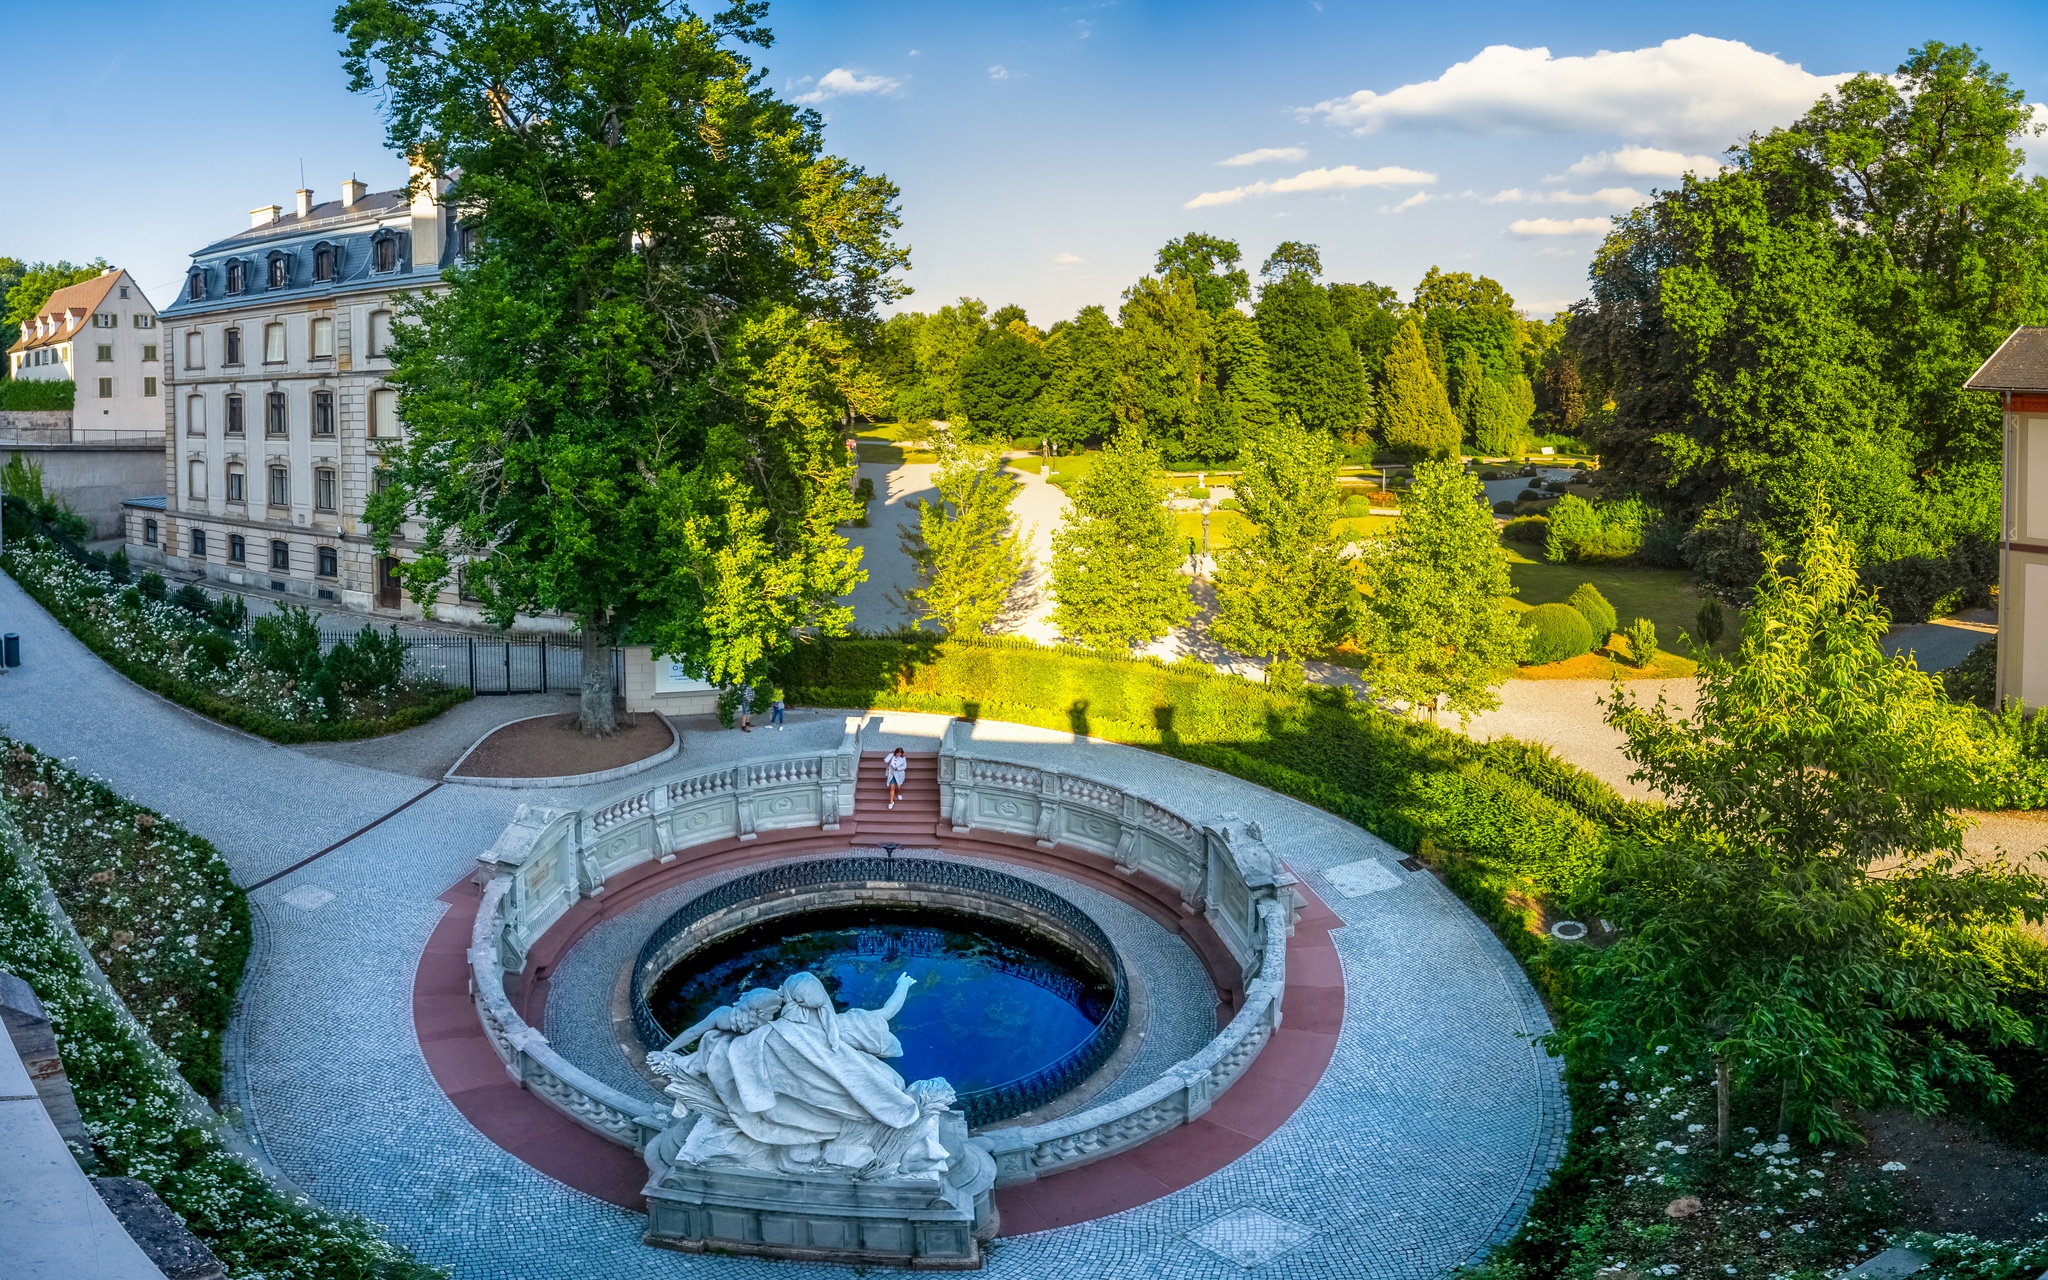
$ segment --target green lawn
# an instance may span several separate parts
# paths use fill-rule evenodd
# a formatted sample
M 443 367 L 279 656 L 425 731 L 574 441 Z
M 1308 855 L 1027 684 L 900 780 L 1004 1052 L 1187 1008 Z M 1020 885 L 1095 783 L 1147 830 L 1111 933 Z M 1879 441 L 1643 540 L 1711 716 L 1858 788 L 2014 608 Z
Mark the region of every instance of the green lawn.
M 1579 584 L 1591 582 L 1614 607 L 1623 627 L 1634 617 L 1647 617 L 1655 624 L 1660 649 L 1684 654 L 1678 633 L 1693 631 L 1698 608 L 1705 598 L 1692 587 L 1685 571 L 1625 565 L 1558 563 L 1529 559 L 1525 545 L 1503 542 L 1509 556 L 1511 577 L 1518 590 L 1517 603 L 1528 606 L 1545 603 L 1562 603 Z M 1725 606 L 1723 637 L 1716 652 L 1732 652 L 1739 637 L 1741 611 Z

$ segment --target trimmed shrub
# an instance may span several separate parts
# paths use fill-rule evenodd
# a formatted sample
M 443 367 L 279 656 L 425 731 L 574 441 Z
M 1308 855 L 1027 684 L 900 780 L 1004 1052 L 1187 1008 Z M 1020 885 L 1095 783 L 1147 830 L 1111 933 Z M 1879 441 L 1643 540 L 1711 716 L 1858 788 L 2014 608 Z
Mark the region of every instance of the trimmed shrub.
M 1718 644 L 1725 630 L 1725 610 L 1720 601 L 1710 597 L 1701 604 L 1695 616 L 1696 639 L 1700 645 L 1709 649 Z
M 1653 660 L 1657 651 L 1657 641 L 1655 625 L 1649 618 L 1638 617 L 1631 620 L 1624 633 L 1629 653 L 1629 660 L 1635 667 L 1645 667 Z
M 1593 630 L 1595 648 L 1603 647 L 1611 634 L 1618 629 L 1619 623 L 1617 612 L 1592 583 L 1583 583 L 1572 592 L 1565 603 L 1583 615 Z
M 1549 522 L 1544 515 L 1527 515 L 1510 520 L 1503 530 L 1503 537 L 1539 548 L 1544 546 L 1548 536 Z
M 1278 689 L 1217 672 L 1203 664 L 1114 657 L 1020 640 L 913 637 L 807 641 L 782 661 L 776 676 L 794 701 L 819 706 L 910 709 L 1003 720 L 1096 736 L 1149 748 L 1246 779 L 1344 817 L 1412 853 L 1426 837 L 1441 848 L 1481 859 L 1526 888 L 1567 898 L 1585 888 L 1606 862 L 1606 836 L 1600 822 L 1579 807 L 1588 796 L 1617 813 L 1634 813 L 1607 787 L 1525 743 L 1509 751 L 1351 700 L 1348 690 Z
M 1524 614 L 1521 621 L 1528 635 L 1524 661 L 1532 665 L 1561 661 L 1588 653 L 1594 648 L 1593 628 L 1584 615 L 1570 605 L 1553 603 L 1535 606 Z

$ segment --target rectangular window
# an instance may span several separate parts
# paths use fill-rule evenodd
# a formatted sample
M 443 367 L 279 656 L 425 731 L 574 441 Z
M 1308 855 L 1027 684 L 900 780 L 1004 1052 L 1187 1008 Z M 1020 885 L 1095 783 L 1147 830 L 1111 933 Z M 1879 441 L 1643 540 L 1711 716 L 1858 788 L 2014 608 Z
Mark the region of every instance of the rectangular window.
M 241 535 L 228 535 L 228 560 L 233 563 L 243 563 L 246 558 L 246 539 Z
M 185 335 L 185 366 L 189 369 L 204 368 L 203 339 L 203 332 L 194 329 Z
M 311 359 L 330 359 L 334 356 L 333 321 L 330 317 L 316 317 L 311 321 L 309 346 Z
M 372 311 L 369 317 L 369 336 L 368 355 L 373 358 L 383 358 L 390 343 L 391 312 L 384 310 Z
M 224 331 L 224 346 L 223 365 L 238 366 L 242 364 L 242 353 L 241 332 L 239 328 L 229 328 Z
M 289 543 L 282 540 L 273 540 L 270 545 L 270 566 L 273 570 L 282 571 L 290 571 L 290 548 Z
M 239 437 L 245 435 L 245 426 L 244 397 L 239 394 L 229 394 L 226 398 L 225 431 L 228 436 Z
M 101 378 L 97 380 L 98 386 L 98 397 L 103 399 L 112 398 L 114 394 L 114 378 Z
M 187 398 L 186 405 L 187 433 L 193 436 L 204 436 L 206 432 L 205 400 L 200 395 L 192 395 Z
M 333 436 L 335 432 L 334 394 L 330 391 L 316 390 L 311 394 L 312 420 L 312 433 L 316 436 Z
M 380 494 L 390 487 L 391 480 L 391 473 L 389 469 L 383 468 L 375 468 L 371 474 L 371 494 Z
M 97 313 L 92 316 L 93 327 L 103 329 L 113 329 L 119 327 L 119 319 L 117 314 L 109 313 Z
M 280 391 L 267 393 L 266 398 L 265 434 L 270 437 L 285 436 L 288 432 L 288 415 L 286 394 Z
M 207 554 L 207 533 L 203 530 L 193 530 L 190 536 L 191 548 L 190 553 L 193 558 L 205 558 Z
M 102 344 L 95 345 L 97 362 L 112 362 L 114 358 L 113 353 L 113 344 Z
M 337 484 L 336 471 L 331 468 L 315 468 L 315 480 L 314 505 L 317 510 L 333 512 L 337 507 Z
M 143 540 L 146 545 L 155 546 L 158 542 L 158 522 L 153 518 L 147 518 L 143 521 L 144 531 Z
M 264 326 L 264 363 L 283 363 L 286 359 L 285 326 L 279 322 Z
M 187 498 L 194 501 L 204 501 L 206 496 L 206 470 L 204 460 L 194 459 L 188 463 L 188 479 Z
M 338 556 L 337 549 L 331 546 L 322 546 L 317 549 L 317 576 L 333 578 L 338 576 Z
M 143 381 L 143 396 L 148 397 L 155 397 L 157 393 L 157 379 L 153 376 L 144 376 Z
M 158 359 L 158 347 L 154 344 L 143 344 L 141 360 L 146 363 L 155 363 Z
M 281 465 L 274 465 L 269 468 L 269 505 L 275 507 L 289 506 L 290 496 L 288 467 Z
M 369 433 L 372 438 L 394 438 L 398 435 L 395 411 L 395 393 L 388 389 L 373 390 L 370 396 L 370 410 Z
M 387 236 L 375 241 L 373 248 L 374 270 L 380 273 L 395 271 L 397 264 L 397 244 L 395 236 Z
M 156 327 L 156 317 L 142 313 L 136 313 L 133 317 L 133 326 L 138 329 L 152 329 Z
M 226 500 L 230 503 L 243 505 L 246 501 L 246 478 L 244 469 L 240 466 L 230 464 L 226 473 Z

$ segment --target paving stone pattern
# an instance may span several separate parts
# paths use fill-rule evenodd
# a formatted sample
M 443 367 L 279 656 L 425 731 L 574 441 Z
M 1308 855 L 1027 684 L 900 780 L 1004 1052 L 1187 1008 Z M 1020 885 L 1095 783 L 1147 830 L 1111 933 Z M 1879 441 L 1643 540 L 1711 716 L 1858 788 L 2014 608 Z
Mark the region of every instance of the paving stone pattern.
M 979 861 L 1063 895 L 1098 923 L 1123 955 L 1127 971 L 1136 974 L 1147 992 L 1147 1019 L 1142 1046 L 1113 1082 L 1103 1085 L 1096 1100 L 1103 1101 L 1156 1079 L 1166 1068 L 1200 1050 L 1216 1033 L 1216 997 L 1198 958 L 1184 942 L 1137 909 L 1103 892 L 1043 870 L 992 859 L 965 859 L 937 849 L 912 847 L 898 851 L 904 856 L 964 862 Z M 752 865 L 713 873 L 671 888 L 592 928 L 558 963 L 549 981 L 545 1031 L 552 1046 L 571 1062 L 614 1087 L 657 1104 L 666 1099 L 626 1057 L 611 1021 L 611 1003 L 621 972 L 634 961 L 643 942 L 668 915 L 693 898 L 729 880 L 761 869 Z
M 1261 822 L 1271 844 L 1345 922 L 1332 933 L 1343 969 L 1347 1011 L 1332 1061 L 1306 1104 L 1251 1153 L 1189 1188 L 1104 1220 L 996 1242 L 984 1273 L 996 1278 L 1225 1276 L 1435 1277 L 1509 1233 L 1560 1148 L 1567 1120 L 1556 1068 L 1528 1040 L 1547 1027 L 1534 993 L 1490 932 L 1428 874 L 1400 872 L 1391 849 L 1357 828 L 1268 792 L 1156 755 L 1007 726 L 977 726 L 976 751 L 1081 770 L 1210 822 L 1228 812 Z M 378 1222 L 397 1240 L 466 1279 L 846 1277 L 845 1268 L 671 1254 L 638 1243 L 644 1219 L 557 1184 L 489 1143 L 459 1114 L 429 1075 L 412 1025 L 412 978 L 430 932 L 446 907 L 438 896 L 469 870 L 521 802 L 587 804 L 593 794 L 515 792 L 450 785 L 315 863 L 253 893 L 257 940 L 230 1045 L 229 1098 L 271 1158 L 315 1197 Z M 23 640 L 25 665 L 0 678 L 0 725 L 216 841 L 244 883 L 253 883 L 354 831 L 419 793 L 421 779 L 276 747 L 206 723 L 110 673 L 1 575 L 0 608 Z M 827 716 L 782 734 L 692 736 L 677 771 L 737 757 L 836 746 L 840 725 Z M 1352 898 L 1322 873 L 1376 858 L 1401 884 Z

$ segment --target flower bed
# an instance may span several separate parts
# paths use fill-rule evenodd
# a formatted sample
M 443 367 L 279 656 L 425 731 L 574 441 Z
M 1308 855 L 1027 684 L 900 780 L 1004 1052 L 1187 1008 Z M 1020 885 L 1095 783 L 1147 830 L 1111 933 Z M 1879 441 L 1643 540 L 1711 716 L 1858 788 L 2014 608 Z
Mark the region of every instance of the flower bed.
M 226 877 L 210 847 L 160 819 L 144 829 L 133 820 L 146 814 L 43 758 L 8 750 L 8 777 L 21 779 L 25 794 L 4 804 L 39 832 L 55 833 L 58 844 L 48 849 L 0 814 L 0 966 L 29 982 L 52 1020 L 68 1076 L 103 1173 L 146 1181 L 235 1276 L 287 1280 L 426 1280 L 446 1273 L 420 1264 L 365 1223 L 284 1194 L 228 1151 L 214 1130 L 195 1121 L 165 1060 L 123 1019 L 109 991 L 93 981 L 66 931 L 42 907 L 45 880 L 37 862 L 63 867 L 99 838 L 131 848 L 113 855 L 164 891 L 201 898 Z M 128 963 L 115 966 L 139 997 L 138 1016 L 176 1041 L 188 1023 L 199 1025 L 188 1004 L 147 1008 L 166 985 L 159 972 L 195 975 L 195 960 L 223 1001 L 231 997 L 232 981 L 216 975 L 246 944 L 246 918 L 237 892 L 213 898 L 215 918 L 230 934 L 241 924 L 241 941 L 209 958 L 206 945 L 123 949 Z M 135 938 L 160 937 L 181 908 L 178 900 L 155 902 L 124 881 L 127 892 L 84 893 L 83 904 L 103 914 L 78 926 L 85 937 L 130 909 Z M 138 833 L 132 841 L 109 825 L 119 820 Z
M 251 942 L 247 900 L 211 843 L 123 799 L 101 783 L 80 776 L 24 744 L 0 737 L 0 789 L 55 895 L 112 985 L 158 1046 L 170 1055 L 196 1091 L 217 1096 L 221 1083 L 221 1043 Z
M 409 678 L 381 699 L 356 699 L 340 713 L 307 682 L 264 666 L 247 642 L 210 626 L 186 608 L 155 598 L 76 558 L 45 535 L 10 531 L 0 565 L 38 602 L 99 657 L 139 685 L 219 721 L 283 743 L 364 738 L 419 725 L 471 696 L 471 692 Z

